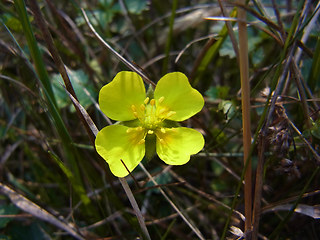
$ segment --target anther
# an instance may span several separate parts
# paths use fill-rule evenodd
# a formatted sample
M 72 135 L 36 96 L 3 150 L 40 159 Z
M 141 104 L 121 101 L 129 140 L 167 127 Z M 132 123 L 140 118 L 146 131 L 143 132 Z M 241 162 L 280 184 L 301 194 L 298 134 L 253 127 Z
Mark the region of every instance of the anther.
M 155 100 L 153 99 L 150 100 L 150 105 L 153 106 L 155 105 Z
M 144 129 L 140 126 L 135 129 L 138 131 L 142 131 Z
M 159 115 L 161 115 L 168 110 L 164 109 L 166 108 L 161 108 L 159 111 Z
M 167 113 L 166 118 L 168 118 L 176 114 L 176 112 L 175 111 L 171 111 Z
M 145 111 L 145 106 L 146 105 L 142 104 L 140 106 L 141 111 Z
M 148 104 L 149 100 L 149 97 L 148 97 L 144 100 L 144 104 Z
M 126 133 L 129 133 L 133 131 L 133 129 L 132 128 L 128 128 L 126 131 Z
M 141 139 L 138 143 L 139 144 L 144 144 L 145 143 L 145 139 Z
M 137 112 L 133 112 L 133 114 L 137 119 L 138 117 L 138 113 Z
M 164 98 L 164 96 L 163 96 L 159 98 L 158 103 L 161 104 L 163 102 Z
M 162 144 L 166 143 L 165 142 L 163 139 L 159 138 L 160 143 Z
M 177 128 L 170 128 L 171 131 L 175 133 L 177 132 Z
M 167 132 L 166 131 L 164 128 L 162 128 L 159 130 L 163 133 Z
M 148 130 L 148 134 L 153 134 L 154 133 L 153 130 Z
M 135 105 L 131 105 L 131 110 L 134 112 L 136 112 L 136 109 Z

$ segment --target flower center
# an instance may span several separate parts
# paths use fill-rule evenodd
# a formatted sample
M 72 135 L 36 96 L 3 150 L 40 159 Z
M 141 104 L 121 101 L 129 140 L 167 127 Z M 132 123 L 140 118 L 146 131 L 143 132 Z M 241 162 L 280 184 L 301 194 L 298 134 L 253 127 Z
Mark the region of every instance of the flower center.
M 135 130 L 140 132 L 144 131 L 143 138 L 138 141 L 138 144 L 142 144 L 145 142 L 145 138 L 147 134 L 155 134 L 160 142 L 162 143 L 163 139 L 159 137 L 160 133 L 164 134 L 166 131 L 163 125 L 163 121 L 177 113 L 169 110 L 167 107 L 161 105 L 165 98 L 163 96 L 156 100 L 148 97 L 144 100 L 144 103 L 139 106 L 131 105 L 131 109 L 134 115 L 140 122 L 142 126 L 132 129 L 128 129 L 128 133 Z

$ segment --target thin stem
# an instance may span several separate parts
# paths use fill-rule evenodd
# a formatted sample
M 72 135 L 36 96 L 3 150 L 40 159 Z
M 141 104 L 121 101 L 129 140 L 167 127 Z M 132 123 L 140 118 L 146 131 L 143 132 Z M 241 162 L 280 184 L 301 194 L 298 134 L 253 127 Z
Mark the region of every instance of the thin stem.
M 72 85 L 64 64 L 58 52 L 58 51 L 53 42 L 53 39 L 46 24 L 46 22 L 43 17 L 40 10 L 36 0 L 30 0 L 29 2 L 35 18 L 35 21 L 39 27 L 39 28 L 48 47 L 48 49 L 53 59 L 58 70 L 61 75 L 67 90 L 68 90 L 75 99 L 78 100 L 75 92 Z M 78 116 L 82 122 L 86 130 L 92 144 L 93 144 L 95 138 L 79 109 L 78 109 L 76 105 L 74 105 L 77 112 Z
M 143 79 L 146 82 L 154 87 L 155 87 L 155 83 L 150 80 L 140 69 L 136 67 L 126 59 L 122 56 L 109 45 L 96 31 L 90 22 L 87 15 L 83 9 L 82 7 L 81 9 L 82 13 L 87 24 L 92 32 L 99 41 L 108 49 L 122 62 L 129 68 L 134 71 L 138 73 Z
M 151 240 L 151 238 L 149 234 L 146 226 L 144 221 L 144 217 L 143 217 L 138 205 L 128 184 L 125 178 L 119 178 L 120 183 L 121 183 L 124 190 L 133 208 L 139 223 L 145 238 L 149 240 Z
M 176 13 L 177 5 L 178 5 L 178 1 L 176 0 L 174 0 L 172 6 L 171 16 L 169 26 L 169 33 L 168 33 L 166 45 L 165 50 L 165 57 L 163 63 L 162 74 L 165 75 L 168 69 L 169 56 L 170 50 L 172 43 L 172 39 L 174 22 Z
M 250 110 L 250 92 L 249 77 L 248 50 L 247 27 L 245 22 L 246 18 L 246 11 L 240 7 L 238 10 L 238 16 L 240 20 L 238 24 L 239 28 L 239 45 L 240 67 L 241 86 L 242 92 L 242 112 L 243 138 L 244 160 L 244 166 L 246 166 L 244 179 L 245 183 L 244 191 L 245 211 L 245 234 L 248 234 L 248 239 L 250 234 L 249 233 L 251 230 L 252 204 L 252 177 L 251 170 L 252 172 L 250 152 L 251 140 L 251 133 Z M 241 2 L 244 4 L 247 2 L 245 0 Z
M 190 222 L 179 209 L 172 201 L 163 190 L 160 186 L 159 188 L 158 188 L 160 192 L 168 202 L 179 215 L 183 220 L 192 230 L 197 236 L 199 239 L 203 240 L 205 239 L 197 227 L 190 223 Z M 153 183 L 156 187 L 158 184 L 151 175 L 145 168 L 141 162 L 140 161 L 139 165 L 148 177 Z

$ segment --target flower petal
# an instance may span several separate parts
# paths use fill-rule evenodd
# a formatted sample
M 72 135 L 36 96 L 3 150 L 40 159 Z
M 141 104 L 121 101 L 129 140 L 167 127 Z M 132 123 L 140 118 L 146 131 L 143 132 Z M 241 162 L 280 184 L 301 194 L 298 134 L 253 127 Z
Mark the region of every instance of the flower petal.
M 170 165 L 181 165 L 186 163 L 190 160 L 190 155 L 198 153 L 202 149 L 204 145 L 204 139 L 201 133 L 193 129 L 189 128 L 181 127 L 176 128 L 166 128 L 161 131 L 157 131 L 156 135 L 157 135 L 156 151 L 161 160 Z
M 96 150 L 99 154 L 109 165 L 111 171 L 115 176 L 120 177 L 126 177 L 129 173 L 128 171 L 132 172 L 133 170 L 139 163 L 143 158 L 145 154 L 145 144 L 138 144 L 144 135 L 144 131 L 138 131 L 132 128 L 127 127 L 122 125 L 112 125 L 106 127 L 99 131 L 96 137 L 95 144 Z M 128 132 L 128 129 L 133 130 Z M 121 159 L 123 162 L 122 164 Z
M 99 95 L 99 104 L 102 111 L 110 118 L 117 121 L 125 121 L 132 120 L 136 118 L 132 109 L 132 104 L 138 109 L 143 102 L 146 97 L 146 93 L 144 84 L 142 79 L 137 73 L 133 72 L 126 71 L 122 71 L 117 74 L 112 81 L 101 88 Z
M 157 84 L 154 93 L 154 97 L 157 103 L 157 107 L 160 106 L 159 109 L 163 108 L 170 112 L 176 112 L 173 115 L 168 117 L 167 119 L 175 121 L 182 121 L 187 119 L 199 112 L 203 108 L 204 100 L 201 94 L 195 89 L 191 87 L 187 77 L 183 73 L 179 72 L 172 72 L 174 73 L 169 73 L 162 77 Z

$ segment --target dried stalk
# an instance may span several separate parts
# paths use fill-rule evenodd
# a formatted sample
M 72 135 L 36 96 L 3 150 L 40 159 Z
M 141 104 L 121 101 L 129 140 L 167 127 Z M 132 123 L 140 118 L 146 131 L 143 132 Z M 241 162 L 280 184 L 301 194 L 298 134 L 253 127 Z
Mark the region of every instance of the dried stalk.
M 250 92 L 249 77 L 248 54 L 248 42 L 247 35 L 246 16 L 246 12 L 243 8 L 238 8 L 238 18 L 241 20 L 238 22 L 239 30 L 239 44 L 240 74 L 241 80 L 242 98 L 242 115 L 243 137 L 243 142 L 245 174 L 244 179 L 245 183 L 244 188 L 245 214 L 245 235 L 247 239 L 250 239 L 252 211 L 252 172 L 250 152 L 251 142 L 251 133 L 250 110 Z M 241 2 L 244 4 L 247 2 L 245 0 Z

